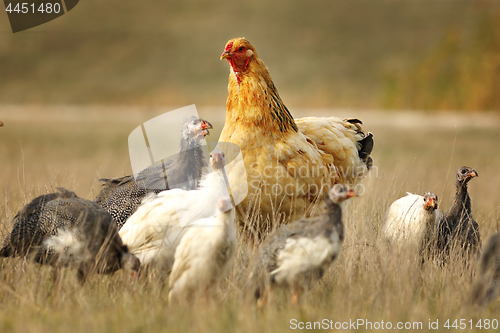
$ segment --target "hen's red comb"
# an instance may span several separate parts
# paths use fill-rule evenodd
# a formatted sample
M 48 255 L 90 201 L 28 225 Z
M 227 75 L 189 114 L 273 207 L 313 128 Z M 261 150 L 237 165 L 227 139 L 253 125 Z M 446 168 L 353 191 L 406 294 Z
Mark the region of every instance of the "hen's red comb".
M 229 42 L 226 46 L 225 51 L 227 52 L 231 50 L 233 45 L 233 42 Z

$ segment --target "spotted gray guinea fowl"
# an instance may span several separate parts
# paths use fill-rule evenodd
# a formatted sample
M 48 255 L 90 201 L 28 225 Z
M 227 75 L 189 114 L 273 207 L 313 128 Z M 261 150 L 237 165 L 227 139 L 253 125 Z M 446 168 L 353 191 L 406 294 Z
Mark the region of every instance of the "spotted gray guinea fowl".
M 476 280 L 471 290 L 471 302 L 481 306 L 485 306 L 500 295 L 500 234 L 497 233 L 489 238 L 488 242 L 483 249 L 477 273 Z
M 481 245 L 479 226 L 472 216 L 471 203 L 467 186 L 469 181 L 479 175 L 474 169 L 466 166 L 458 168 L 456 183 L 456 193 L 452 204 L 448 210 L 438 222 L 437 248 L 438 254 L 444 262 L 452 250 L 458 249 L 467 261 L 472 256 L 477 255 Z
M 77 197 L 75 193 L 63 188 L 58 188 L 58 192 L 39 196 L 20 210 L 14 218 L 12 231 L 4 238 L 0 252 L 0 257 L 30 256 L 37 262 L 57 266 L 77 266 L 80 281 L 85 281 L 91 272 L 109 274 L 121 268 L 133 276 L 137 274 L 140 264 L 139 260 L 128 251 L 118 234 L 118 230 L 111 217 L 106 211 L 93 202 Z
M 308 219 L 299 220 L 288 225 L 283 225 L 274 232 L 270 234 L 259 250 L 251 265 L 250 286 L 259 304 L 264 304 L 267 299 L 270 287 L 276 286 L 289 287 L 293 290 L 293 302 L 297 303 L 300 292 L 310 287 L 313 282 L 322 277 L 325 271 L 339 254 L 344 237 L 344 230 L 340 203 L 351 197 L 356 196 L 355 190 L 348 190 L 345 186 L 337 184 L 330 191 L 325 201 L 326 209 L 322 215 Z
M 100 179 L 103 183 L 102 189 L 95 199 L 96 203 L 108 211 L 112 217 L 120 229 L 127 219 L 134 213 L 148 193 L 158 193 L 165 190 L 176 188 L 187 190 L 193 190 L 198 187 L 203 168 L 207 166 L 203 154 L 201 142 L 209 133 L 213 126 L 207 121 L 196 117 L 192 117 L 184 122 L 180 144 L 180 152 L 174 159 L 170 159 L 161 164 L 144 169 L 135 177 L 131 175 L 118 178 L 106 179 Z

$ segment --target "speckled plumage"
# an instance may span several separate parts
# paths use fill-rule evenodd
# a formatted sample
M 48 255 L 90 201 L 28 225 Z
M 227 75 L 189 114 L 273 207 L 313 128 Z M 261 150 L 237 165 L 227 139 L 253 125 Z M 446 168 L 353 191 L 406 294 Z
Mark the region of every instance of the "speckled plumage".
M 137 209 L 145 197 L 150 193 L 157 194 L 162 191 L 177 188 L 188 190 L 196 189 L 202 174 L 203 169 L 206 165 L 200 140 L 210 133 L 208 129 L 212 128 L 211 124 L 202 119 L 192 117 L 185 121 L 182 134 L 180 153 L 172 159 L 167 160 L 163 163 L 146 168 L 135 177 L 131 175 L 118 178 L 102 179 L 103 185 L 101 191 L 95 199 L 95 202 L 108 211 L 112 217 L 120 229 L 126 221 Z
M 119 236 L 117 228 L 109 214 L 93 202 L 77 197 L 75 193 L 59 187 L 58 192 L 39 196 L 26 205 L 13 219 L 13 228 L 3 241 L 0 256 L 4 257 L 33 255 L 35 261 L 53 265 L 74 265 L 79 267 L 79 277 L 85 279 L 88 273 L 94 270 L 98 272 L 107 274 L 116 271 L 124 265 L 136 272 L 139 268 L 139 260 L 131 255 Z
M 273 285 L 292 288 L 293 290 L 298 291 L 309 288 L 313 282 L 322 277 L 325 271 L 339 254 L 344 237 L 344 231 L 341 210 L 339 203 L 354 195 L 354 191 L 348 191 L 342 186 L 336 184 L 325 201 L 325 212 L 319 216 L 294 222 L 288 225 L 280 226 L 275 232 L 271 233 L 261 246 L 252 262 L 250 284 L 255 290 L 254 294 L 257 299 L 261 298 L 268 285 Z
M 360 181 L 367 173 L 372 164 L 371 153 L 373 146 L 373 137 L 371 133 L 366 134 L 361 128 L 361 123 L 358 119 L 322 118 L 309 117 L 295 120 L 281 99 L 265 65 L 250 42 L 243 38 L 235 38 L 228 42 L 221 57 L 229 62 L 230 70 L 225 122 L 219 141 L 233 143 L 239 146 L 243 155 L 249 189 L 249 195 L 240 203 L 237 211 L 240 221 L 245 221 L 245 215 L 252 211 L 257 211 L 256 225 L 241 225 L 251 230 L 255 230 L 262 239 L 267 232 L 267 217 L 285 216 L 292 221 L 314 213 L 312 204 L 319 202 L 327 195 L 328 189 L 337 183 L 354 184 Z M 243 171 L 234 168 L 227 173 L 232 189 L 237 188 L 242 179 Z

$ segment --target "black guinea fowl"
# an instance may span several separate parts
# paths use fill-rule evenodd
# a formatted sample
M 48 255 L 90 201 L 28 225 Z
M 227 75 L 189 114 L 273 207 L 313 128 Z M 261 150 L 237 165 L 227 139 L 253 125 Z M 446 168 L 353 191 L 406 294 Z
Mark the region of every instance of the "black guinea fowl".
M 110 213 L 120 229 L 126 221 L 137 209 L 145 196 L 149 193 L 158 193 L 162 191 L 177 188 L 185 190 L 193 190 L 197 188 L 202 174 L 203 168 L 207 166 L 203 153 L 201 142 L 209 133 L 212 126 L 208 121 L 194 117 L 185 120 L 181 136 L 180 151 L 173 159 L 166 160 L 164 163 L 146 168 L 135 177 L 131 175 L 118 178 L 106 179 L 100 179 L 103 183 L 101 191 L 95 198 L 95 202 Z
M 35 198 L 18 212 L 13 219 L 13 227 L 10 233 L 4 238 L 0 252 L 0 257 L 32 257 L 37 262 L 57 266 L 78 266 L 78 278 L 83 282 L 92 271 L 102 274 L 110 274 L 121 268 L 135 277 L 140 267 L 140 262 L 134 255 L 130 253 L 118 234 L 118 228 L 108 213 L 92 201 L 77 197 L 75 193 L 63 188 L 58 188 L 58 192 L 42 195 Z
M 466 166 L 458 168 L 456 183 L 456 193 L 452 204 L 448 210 L 438 222 L 437 248 L 438 254 L 444 262 L 452 250 L 458 250 L 466 261 L 470 258 L 478 253 L 481 243 L 479 227 L 472 214 L 471 205 L 471 200 L 468 193 L 468 182 L 479 175 L 474 169 Z

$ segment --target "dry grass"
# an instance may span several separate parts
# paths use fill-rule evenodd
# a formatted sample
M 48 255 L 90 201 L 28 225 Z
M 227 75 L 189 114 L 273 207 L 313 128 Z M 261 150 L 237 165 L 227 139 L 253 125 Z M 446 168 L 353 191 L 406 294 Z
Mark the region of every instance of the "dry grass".
M 241 302 L 245 263 L 250 252 L 240 245 L 231 275 L 224 282 L 217 299 L 196 305 L 193 309 L 169 306 L 165 281 L 155 272 L 141 283 L 133 283 L 120 273 L 110 276 L 95 276 L 83 287 L 78 285 L 75 271 L 63 269 L 58 283 L 54 282 L 52 269 L 18 259 L 3 259 L 0 263 L 0 332 L 7 332 L 168 332 L 266 332 L 289 331 L 291 318 L 300 321 L 319 321 L 327 319 L 339 322 L 361 319 L 377 322 L 422 322 L 426 331 L 429 322 L 438 320 L 441 328 L 446 319 L 476 320 L 497 317 L 499 306 L 497 302 L 484 309 L 473 308 L 466 303 L 475 268 L 464 269 L 454 261 L 443 270 L 430 262 L 421 267 L 410 253 L 390 253 L 379 237 L 385 211 L 391 202 L 408 191 L 419 193 L 429 190 L 438 194 L 442 209 L 447 208 L 454 190 L 454 173 L 459 166 L 468 165 L 476 168 L 480 177 L 472 181 L 469 188 L 473 202 L 473 213 L 480 226 L 483 242 L 498 229 L 498 219 L 500 215 L 500 183 L 498 145 L 500 119 L 491 115 L 457 116 L 450 114 L 388 114 L 373 111 L 319 110 L 309 112 L 292 110 L 295 116 L 333 114 L 346 117 L 357 116 L 364 120 L 365 128 L 374 133 L 376 142 L 374 155 L 376 167 L 365 182 L 366 193 L 348 204 L 345 211 L 346 239 L 339 259 L 323 280 L 303 298 L 300 308 L 290 305 L 284 294 L 278 293 L 269 307 L 262 312 Z M 80 108 L 11 108 L 1 117 L 6 126 L 0 129 L 0 152 L 3 173 L 0 182 L 0 234 L 8 230 L 13 215 L 28 201 L 59 186 L 66 187 L 85 198 L 92 198 L 98 191 L 97 178 L 105 176 L 120 176 L 130 172 L 126 136 L 139 124 L 167 110 Z M 199 110 L 201 116 L 209 120 L 220 130 L 223 107 L 217 110 Z

